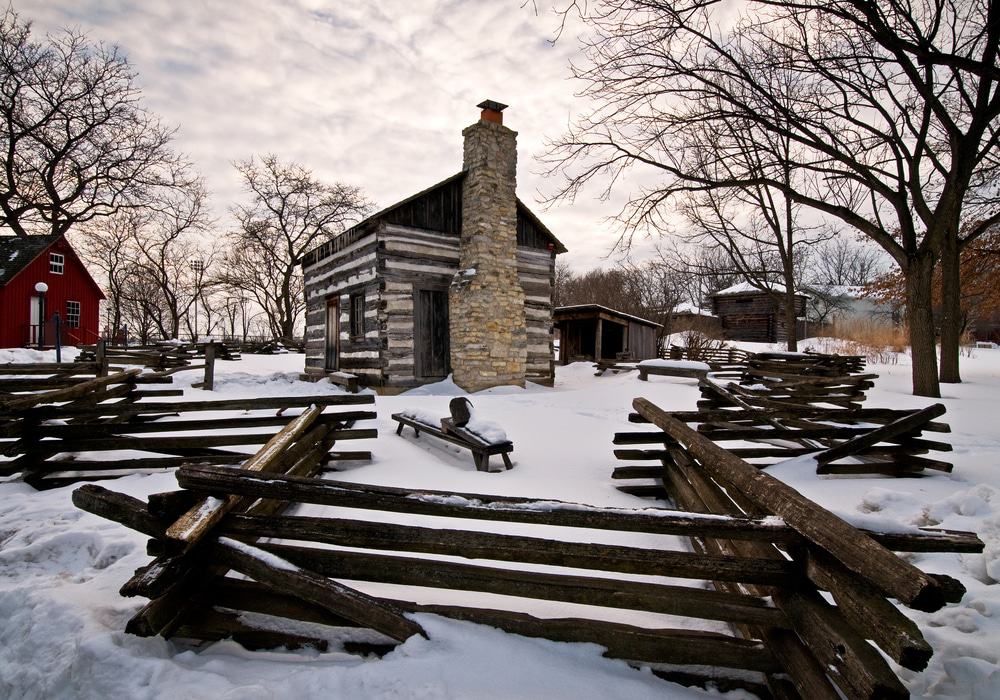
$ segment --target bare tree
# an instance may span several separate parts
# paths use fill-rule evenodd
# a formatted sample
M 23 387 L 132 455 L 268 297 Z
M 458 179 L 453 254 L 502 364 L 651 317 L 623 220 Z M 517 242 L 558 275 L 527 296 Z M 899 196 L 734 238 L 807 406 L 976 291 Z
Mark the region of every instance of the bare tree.
M 940 394 L 930 286 L 936 259 L 943 259 L 942 378 L 958 381 L 958 253 L 1000 219 L 995 181 L 1000 153 L 1000 74 L 996 63 L 1000 42 L 1000 4 L 989 0 L 911 3 L 900 0 L 835 0 L 819 3 L 773 0 L 752 0 L 737 6 L 691 0 L 601 0 L 586 4 L 572 3 L 592 30 L 586 44 L 587 62 L 576 72 L 596 106 L 552 146 L 553 167 L 568 178 L 553 197 L 572 198 L 591 180 L 607 178 L 609 190 L 630 167 L 650 168 L 660 175 L 660 182 L 636 195 L 621 216 L 627 232 L 658 225 L 664 207 L 694 191 L 724 191 L 747 186 L 768 186 L 792 201 L 857 229 L 884 248 L 905 275 L 914 393 L 931 397 Z M 705 153 L 728 158 L 737 133 L 765 147 L 782 137 L 794 145 L 785 162 L 774 163 L 799 175 L 792 183 L 750 166 L 727 173 L 704 168 Z M 959 223 L 967 217 L 981 223 L 960 235 Z M 796 76 L 796 90 L 788 92 L 786 75 Z
M 101 279 L 103 289 L 107 293 L 105 329 L 114 338 L 129 321 L 125 298 L 130 286 L 130 277 L 137 273 L 135 240 L 136 232 L 143 224 L 144 213 L 136 210 L 130 210 L 102 220 L 99 227 L 92 223 L 81 228 L 75 237 L 77 248 L 91 270 L 96 271 Z
M 157 288 L 161 303 L 157 320 L 158 329 L 163 338 L 178 338 L 182 321 L 198 299 L 216 254 L 215 250 L 207 246 L 202 236 L 208 224 L 206 209 L 207 194 L 202 184 L 198 181 L 188 188 L 170 190 L 169 196 L 156 203 L 145 225 L 135 231 L 139 266 L 146 278 Z
M 235 163 L 250 197 L 250 203 L 232 209 L 239 228 L 229 236 L 230 250 L 218 279 L 232 290 L 241 290 L 252 296 L 266 314 L 273 337 L 291 340 L 304 307 L 301 273 L 299 267 L 306 252 L 339 233 L 370 210 L 371 206 L 358 188 L 340 183 L 329 185 L 317 180 L 310 171 L 296 163 L 282 163 L 274 154 Z
M 149 201 L 145 208 L 124 210 L 113 216 L 82 226 L 76 235 L 83 257 L 101 274 L 103 285 L 108 293 L 107 329 L 115 336 L 125 325 L 148 339 L 154 333 L 161 338 L 177 338 L 182 325 L 207 282 L 206 274 L 217 254 L 212 245 L 204 240 L 202 234 L 208 222 L 205 211 L 206 195 L 203 187 L 198 182 L 184 189 L 158 190 L 158 199 Z
M 0 187 L 0 223 L 21 237 L 34 233 L 64 233 L 76 224 L 111 215 L 124 208 L 143 206 L 154 189 L 175 184 L 186 175 L 182 162 L 168 147 L 173 132 L 142 107 L 134 70 L 116 48 L 89 42 L 85 35 L 70 30 L 38 41 L 32 36 L 29 22 L 22 21 L 9 5 L 0 18 L 0 149 L 3 166 Z
M 710 150 L 698 156 L 702 177 L 717 180 L 739 178 L 744 173 L 755 173 L 760 181 L 726 189 L 697 189 L 681 200 L 679 209 L 692 227 L 685 237 L 690 241 L 719 248 L 728 257 L 731 267 L 749 284 L 768 293 L 784 312 L 786 326 L 789 330 L 787 344 L 788 351 L 797 351 L 797 313 L 796 296 L 798 278 L 801 274 L 799 263 L 805 256 L 805 248 L 819 241 L 820 227 L 806 225 L 801 214 L 802 206 L 784 194 L 783 189 L 770 186 L 767 181 L 781 182 L 787 188 L 800 184 L 801 176 L 792 168 L 794 144 L 786 135 L 767 134 L 765 138 L 750 138 L 752 124 L 725 121 L 704 126 L 710 132 L 696 142 Z M 788 95 L 799 88 L 796 76 L 786 71 L 777 83 Z M 720 154 L 718 143 L 728 144 L 727 152 Z M 791 99 L 785 94 L 776 96 L 784 103 Z M 780 121 L 780 114 L 774 114 L 774 122 Z
M 844 286 L 865 286 L 885 272 L 886 262 L 878 249 L 845 236 L 837 236 L 814 248 L 810 261 L 809 279 L 814 284 Z

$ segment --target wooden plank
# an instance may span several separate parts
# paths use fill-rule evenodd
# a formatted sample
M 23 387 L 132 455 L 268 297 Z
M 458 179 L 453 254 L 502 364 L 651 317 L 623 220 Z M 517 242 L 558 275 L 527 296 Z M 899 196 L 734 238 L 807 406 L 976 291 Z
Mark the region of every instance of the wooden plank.
M 23 447 L 21 451 L 32 454 L 55 454 L 65 452 L 85 452 L 115 450 L 138 450 L 164 452 L 179 454 L 174 451 L 189 448 L 202 448 L 247 445 L 265 445 L 279 433 L 245 433 L 174 436 L 142 436 L 132 437 L 127 435 L 113 436 L 103 438 L 68 440 L 47 440 Z M 377 429 L 346 429 L 337 431 L 339 440 L 371 439 L 377 437 Z
M 0 399 L 0 409 L 7 411 L 20 411 L 34 407 L 44 403 L 60 403 L 83 397 L 108 385 L 126 382 L 135 377 L 142 371 L 138 369 L 134 369 L 119 373 L 103 377 L 99 377 L 68 387 L 47 392 L 4 399 Z
M 393 556 L 269 543 L 259 543 L 258 547 L 294 564 L 331 578 L 455 590 L 474 591 L 519 597 L 628 609 L 714 620 L 760 623 L 780 627 L 788 626 L 783 614 L 760 597 L 720 593 L 700 588 L 650 583 L 618 578 L 592 577 L 483 566 L 430 559 Z
M 461 518 L 529 523 L 662 534 L 689 534 L 706 532 L 732 538 L 777 541 L 799 540 L 799 536 L 779 522 L 747 518 L 699 517 L 691 514 L 657 508 L 643 509 L 624 509 L 602 508 L 552 500 L 541 501 L 514 497 L 411 489 L 272 475 L 265 478 L 244 479 L 236 470 L 198 465 L 186 465 L 177 471 L 178 482 L 182 487 L 209 493 L 224 493 L 345 507 Z
M 357 548 L 429 553 L 475 559 L 486 559 L 682 578 L 731 580 L 790 586 L 801 580 L 796 566 L 786 562 L 767 562 L 736 557 L 713 557 L 681 552 L 583 542 L 562 542 L 557 540 L 453 529 L 431 528 L 358 520 L 296 516 L 261 517 L 230 514 L 217 527 L 228 536 L 287 539 Z
M 378 631 L 398 641 L 404 641 L 414 635 L 427 636 L 420 625 L 404 617 L 402 612 L 359 591 L 297 566 L 260 549 L 226 538 L 221 538 L 216 542 L 209 543 L 209 555 L 213 563 L 221 564 L 263 583 L 294 594 L 331 612 L 346 617 Z
M 155 402 L 128 404 L 121 403 L 100 405 L 96 412 L 91 406 L 78 409 L 63 407 L 41 406 L 32 410 L 41 418 L 62 418 L 79 415 L 93 415 L 112 416 L 145 413 L 178 413 L 202 411 L 231 410 L 246 411 L 255 410 L 301 408 L 311 405 L 332 406 L 371 404 L 375 402 L 374 396 L 369 394 L 332 394 L 312 396 L 290 396 L 179 402 Z
M 236 496 L 229 496 L 224 499 L 209 497 L 194 506 L 184 515 L 168 528 L 166 532 L 167 537 L 184 543 L 189 547 L 201 540 L 222 517 L 234 507 L 239 500 Z M 246 473 L 267 471 L 282 455 L 310 426 L 323 411 L 323 407 L 313 405 L 271 438 L 261 449 L 243 464 L 240 471 Z
M 945 413 L 946 409 L 943 404 L 937 403 L 851 439 L 817 454 L 816 459 L 818 463 L 823 464 L 851 455 L 858 449 L 872 446 L 879 443 L 919 428 L 925 423 Z
M 605 656 L 647 663 L 715 666 L 767 672 L 780 670 L 777 663 L 762 643 L 715 633 L 681 630 L 640 628 L 622 624 L 575 618 L 538 618 L 524 613 L 443 605 L 423 605 L 400 603 L 400 607 L 409 611 L 435 614 L 499 628 L 511 633 L 563 642 L 590 642 L 605 647 Z
M 187 420 L 169 420 L 146 423 L 114 424 L 84 424 L 39 426 L 38 433 L 39 437 L 55 437 L 63 439 L 74 439 L 88 436 L 99 437 L 124 434 L 131 435 L 165 432 L 208 431 L 235 428 L 252 428 L 268 426 L 284 426 L 293 420 L 294 416 L 270 416 L 242 416 L 215 419 L 205 418 L 198 418 Z M 378 416 L 375 411 L 352 411 L 331 414 L 323 413 L 316 419 L 316 423 L 326 423 L 374 419 Z
M 857 529 L 817 504 L 805 498 L 796 490 L 727 452 L 643 398 L 636 398 L 632 404 L 637 410 L 684 445 L 711 476 L 738 489 L 748 498 L 760 506 L 782 517 L 785 522 L 805 537 L 831 554 L 850 570 L 872 583 L 879 590 L 913 608 L 928 611 L 940 609 L 945 603 L 944 596 L 938 583 L 926 574 L 894 554 Z
M 820 587 L 830 591 L 840 610 L 862 634 L 871 639 L 891 658 L 905 668 L 916 671 L 925 669 L 933 651 L 914 622 L 904 615 L 872 587 L 859 580 L 830 557 L 812 548 L 806 552 L 807 575 Z
M 183 487 L 203 492 L 232 494 L 335 506 L 449 517 L 542 524 L 610 530 L 693 536 L 698 535 L 793 544 L 804 541 L 796 531 L 775 519 L 714 516 L 708 517 L 660 508 L 622 509 L 597 507 L 554 500 L 537 500 L 495 495 L 399 488 L 309 478 L 269 475 L 265 478 L 244 479 L 238 470 L 201 465 L 185 465 L 177 471 L 178 483 Z M 984 543 L 973 533 L 924 529 L 925 534 L 864 532 L 898 551 L 925 551 L 983 552 Z

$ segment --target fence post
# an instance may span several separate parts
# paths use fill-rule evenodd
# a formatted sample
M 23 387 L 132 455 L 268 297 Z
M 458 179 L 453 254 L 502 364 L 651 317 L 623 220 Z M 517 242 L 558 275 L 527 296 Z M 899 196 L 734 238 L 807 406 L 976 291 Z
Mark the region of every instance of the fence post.
M 55 341 L 56 363 L 61 363 L 61 319 L 60 315 L 57 311 L 53 316 Z
M 205 353 L 204 380 L 202 388 L 209 391 L 214 390 L 214 368 L 216 351 L 214 339 L 205 345 Z
M 96 375 L 98 377 L 104 377 L 108 375 L 108 364 L 106 352 L 106 339 L 98 339 L 95 349 L 95 358 L 97 366 Z

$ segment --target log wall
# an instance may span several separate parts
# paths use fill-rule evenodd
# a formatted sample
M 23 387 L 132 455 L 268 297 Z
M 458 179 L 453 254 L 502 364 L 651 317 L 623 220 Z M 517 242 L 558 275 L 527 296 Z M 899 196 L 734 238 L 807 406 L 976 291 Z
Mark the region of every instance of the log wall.
M 783 342 L 788 340 L 789 333 L 781 304 L 777 299 L 763 292 L 717 296 L 713 298 L 713 311 L 719 318 L 726 339 L 756 342 Z M 805 315 L 805 297 L 797 296 L 797 314 Z
M 414 296 L 419 289 L 447 290 L 459 266 L 459 241 L 457 235 L 387 223 L 332 255 L 304 267 L 306 303 L 306 373 L 324 374 L 326 306 L 328 299 L 338 295 L 340 302 L 340 370 L 360 375 L 368 385 L 408 389 L 439 378 L 420 377 L 414 361 Z M 519 245 L 517 251 L 518 275 L 524 292 L 528 339 L 527 380 L 550 385 L 554 375 L 552 320 L 552 292 L 554 284 L 555 252 Z M 365 293 L 365 338 L 351 338 L 349 333 L 350 295 L 361 290 Z
M 334 254 L 304 267 L 306 304 L 305 369 L 307 373 L 323 374 L 325 369 L 326 310 L 328 300 L 336 296 L 340 298 L 340 369 L 376 380 L 381 376 L 381 342 L 377 320 L 377 311 L 379 299 L 379 286 L 376 275 L 377 263 L 376 254 L 377 238 L 374 232 L 357 239 Z M 365 336 L 353 340 L 349 334 L 350 294 L 365 291 Z

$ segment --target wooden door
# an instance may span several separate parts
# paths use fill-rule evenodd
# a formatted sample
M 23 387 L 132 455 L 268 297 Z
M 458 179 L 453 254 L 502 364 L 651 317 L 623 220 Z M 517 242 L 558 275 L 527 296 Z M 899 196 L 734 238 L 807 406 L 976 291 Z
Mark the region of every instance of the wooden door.
M 335 298 L 327 301 L 326 316 L 325 357 L 325 369 L 335 371 L 339 369 L 339 300 Z
M 445 377 L 450 371 L 448 303 L 447 290 L 416 290 L 415 297 L 414 320 L 414 359 L 416 376 L 423 378 Z

